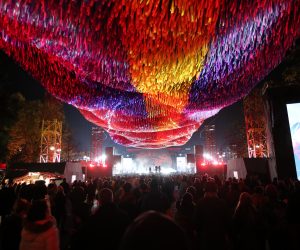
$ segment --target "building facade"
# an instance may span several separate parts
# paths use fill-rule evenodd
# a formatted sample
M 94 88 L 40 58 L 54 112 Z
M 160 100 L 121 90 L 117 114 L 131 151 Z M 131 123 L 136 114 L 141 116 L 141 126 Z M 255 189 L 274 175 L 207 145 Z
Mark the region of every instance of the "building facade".
M 90 160 L 95 161 L 99 161 L 97 160 L 101 159 L 103 152 L 104 154 L 103 148 L 103 144 L 106 137 L 104 129 L 100 127 L 92 127 L 91 142 L 91 147 Z
M 208 154 L 211 156 L 215 158 L 217 154 L 216 136 L 216 134 L 215 125 L 213 124 L 211 125 L 205 125 L 204 130 L 205 143 L 204 144 L 204 153 Z

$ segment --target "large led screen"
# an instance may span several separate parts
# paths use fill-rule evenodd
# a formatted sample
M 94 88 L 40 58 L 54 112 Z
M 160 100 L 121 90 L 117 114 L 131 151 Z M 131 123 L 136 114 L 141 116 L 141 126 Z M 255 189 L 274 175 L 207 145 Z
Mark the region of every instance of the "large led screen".
M 289 121 L 291 135 L 292 141 L 293 146 L 294 156 L 296 167 L 297 177 L 299 181 L 300 179 L 300 103 L 295 103 L 293 104 L 287 104 L 288 117 Z

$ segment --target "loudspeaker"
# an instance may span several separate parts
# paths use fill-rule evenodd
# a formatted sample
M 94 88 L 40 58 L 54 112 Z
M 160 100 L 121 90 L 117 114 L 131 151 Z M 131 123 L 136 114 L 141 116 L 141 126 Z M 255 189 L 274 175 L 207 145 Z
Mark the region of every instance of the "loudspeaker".
M 113 164 L 116 164 L 121 163 L 121 155 L 114 155 L 113 158 Z
M 260 180 L 265 181 L 270 181 L 271 177 L 270 178 L 269 163 L 269 159 L 267 158 L 239 158 L 235 159 L 232 159 L 228 161 L 227 177 L 244 178 L 248 175 L 253 176 L 258 176 Z
M 106 147 L 105 150 L 106 159 L 105 161 L 107 165 L 113 165 L 113 159 L 114 161 L 113 157 L 113 153 L 114 149 L 113 147 Z
M 244 158 L 244 162 L 246 169 L 248 175 L 255 176 L 259 176 L 260 180 L 265 181 L 270 181 L 270 176 L 268 159 L 266 158 Z
M 193 154 L 187 154 L 187 163 L 195 163 L 195 155 Z
M 195 153 L 196 157 L 198 156 L 199 157 L 203 157 L 203 146 L 201 145 L 195 145 L 194 148 Z
M 200 166 L 203 161 L 203 146 L 201 145 L 195 145 L 194 148 L 195 154 L 195 158 L 197 173 L 199 170 Z
M 114 152 L 114 148 L 112 147 L 106 147 L 105 150 L 105 154 L 107 158 L 110 157 L 112 157 Z

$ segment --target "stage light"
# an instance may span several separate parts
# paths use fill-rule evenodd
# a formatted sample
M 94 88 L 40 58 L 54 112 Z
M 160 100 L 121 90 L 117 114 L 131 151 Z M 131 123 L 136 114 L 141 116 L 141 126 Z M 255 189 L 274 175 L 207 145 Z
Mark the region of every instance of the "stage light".
M 91 168 L 95 167 L 95 165 L 91 163 L 90 162 L 89 167 L 91 167 Z
M 97 162 L 98 166 L 100 164 L 104 164 L 107 157 L 105 157 L 107 156 L 103 154 L 102 156 L 99 156 L 95 158 L 95 162 Z
M 83 160 L 85 161 L 89 161 L 90 159 L 91 158 L 87 156 L 83 156 Z
M 213 158 L 210 154 L 206 153 L 204 153 L 203 156 L 205 159 L 212 160 Z

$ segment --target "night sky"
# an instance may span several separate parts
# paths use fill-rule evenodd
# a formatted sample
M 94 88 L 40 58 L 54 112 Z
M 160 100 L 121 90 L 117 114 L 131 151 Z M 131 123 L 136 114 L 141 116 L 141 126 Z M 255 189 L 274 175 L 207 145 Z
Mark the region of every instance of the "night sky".
M 1 70 L 1 73 L 5 72 L 6 78 L 6 82 L 9 82 L 4 86 L 16 92 L 21 92 L 25 97 L 28 100 L 42 99 L 45 93 L 45 91 L 38 81 L 35 80 L 16 63 L 2 52 L 0 52 L 0 59 L 4 66 Z M 243 113 L 242 102 L 240 101 L 222 110 L 216 115 L 210 118 L 195 132 L 190 141 L 185 144 L 182 148 L 189 148 L 196 144 L 202 144 L 204 139 L 203 136 L 203 130 L 204 124 L 216 124 L 217 147 L 221 147 L 226 141 L 223 136 L 230 131 L 234 122 L 243 122 Z M 71 129 L 76 143 L 80 151 L 89 151 L 91 128 L 93 124 L 89 122 L 81 115 L 77 109 L 70 105 L 64 103 L 64 112 L 65 110 L 66 121 Z M 117 150 L 118 153 L 122 153 L 126 152 L 126 148 L 115 143 L 111 140 L 108 134 L 104 146 L 114 146 Z M 0 79 L 0 85 L 4 84 Z

